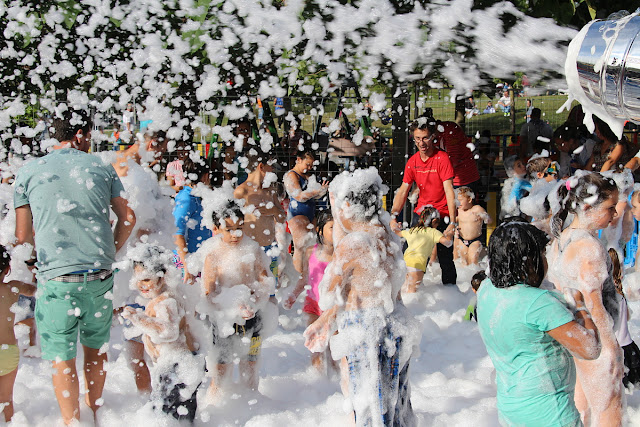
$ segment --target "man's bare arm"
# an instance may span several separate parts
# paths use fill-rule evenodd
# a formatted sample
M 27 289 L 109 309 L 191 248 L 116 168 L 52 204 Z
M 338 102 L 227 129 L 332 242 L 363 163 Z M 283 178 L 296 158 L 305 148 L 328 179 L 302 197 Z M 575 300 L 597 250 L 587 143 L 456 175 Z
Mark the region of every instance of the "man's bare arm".
M 456 201 L 455 194 L 453 186 L 453 179 L 447 179 L 449 180 L 443 181 L 443 185 L 447 202 L 447 205 L 450 216 L 450 225 L 452 225 L 457 219 Z
M 116 197 L 111 199 L 111 207 L 117 218 L 117 222 L 114 231 L 114 241 L 116 248 L 116 252 L 118 251 L 123 247 L 131 233 L 136 223 L 136 219 L 134 211 L 129 206 L 127 200 L 122 197 Z

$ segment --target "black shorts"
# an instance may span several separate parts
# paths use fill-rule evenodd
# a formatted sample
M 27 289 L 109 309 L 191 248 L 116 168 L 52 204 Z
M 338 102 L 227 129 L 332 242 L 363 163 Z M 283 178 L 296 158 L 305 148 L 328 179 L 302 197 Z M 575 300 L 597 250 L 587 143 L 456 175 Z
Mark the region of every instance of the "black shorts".
M 253 362 L 257 361 L 260 353 L 262 340 L 260 333 L 263 327 L 263 324 L 260 311 L 258 311 L 253 318 L 247 320 L 244 325 L 233 324 L 235 332 L 226 337 L 220 337 L 218 333 L 218 329 L 215 323 L 212 324 L 212 341 L 214 348 L 218 351 L 217 364 L 227 364 L 232 362 L 234 358 L 234 353 L 237 353 L 242 360 Z M 243 354 L 234 351 L 236 347 L 241 347 L 241 339 L 246 337 L 250 339 L 250 345 L 248 351 L 242 351 Z

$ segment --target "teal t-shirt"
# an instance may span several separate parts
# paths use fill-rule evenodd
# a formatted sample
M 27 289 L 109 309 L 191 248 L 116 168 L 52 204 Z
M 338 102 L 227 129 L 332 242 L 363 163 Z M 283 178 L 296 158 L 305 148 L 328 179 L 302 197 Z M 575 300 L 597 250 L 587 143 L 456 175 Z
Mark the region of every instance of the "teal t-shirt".
M 65 148 L 53 152 L 41 158 L 34 159 L 23 166 L 17 173 L 14 195 L 14 204 L 16 208 L 30 204 L 34 226 L 37 257 L 38 279 L 42 281 L 77 271 L 96 269 L 110 269 L 115 259 L 115 246 L 109 216 L 111 198 L 120 197 L 124 189 L 113 167 L 105 164 L 98 157 L 70 148 Z
M 574 316 L 556 293 L 524 285 L 517 285 L 507 288 L 496 288 L 487 278 L 479 288 L 477 305 L 479 330 L 496 371 L 497 393 L 497 406 L 502 423 L 514 426 L 556 426 L 579 425 L 580 418 L 573 399 L 576 378 L 574 361 L 570 353 L 546 332 L 573 321 Z

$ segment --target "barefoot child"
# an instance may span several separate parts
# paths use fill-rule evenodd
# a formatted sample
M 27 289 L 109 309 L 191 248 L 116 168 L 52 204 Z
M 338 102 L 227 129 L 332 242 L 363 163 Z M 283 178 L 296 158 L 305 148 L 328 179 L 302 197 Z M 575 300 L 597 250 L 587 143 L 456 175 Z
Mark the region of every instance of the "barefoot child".
M 397 235 L 406 239 L 408 247 L 404 254 L 404 258 L 407 268 L 407 272 L 403 290 L 406 293 L 415 293 L 418 286 L 422 283 L 428 262 L 436 244 L 439 243 L 447 247 L 451 247 L 454 229 L 444 234 L 437 229 L 440 218 L 438 210 L 431 206 L 426 206 L 421 213 L 417 224 L 413 227 L 403 230 L 399 228 L 393 230 Z
M 415 426 L 416 422 L 411 406 L 408 373 L 411 354 L 418 340 L 414 328 L 418 328 L 398 298 L 405 274 L 400 241 L 388 228 L 390 217 L 382 208 L 382 197 L 387 191 L 375 169 L 357 170 L 352 173 L 345 172 L 332 181 L 330 194 L 335 223 L 344 235 L 337 243 L 333 260 L 327 268 L 321 286 L 320 308 L 324 310 L 322 316 L 305 330 L 306 346 L 312 351 L 323 351 L 331 339 L 331 350 L 334 360 L 346 356 L 349 370 L 349 401 L 353 407 L 356 426 L 375 425 Z M 340 235 L 334 231 L 334 238 Z M 337 328 L 338 335 L 332 335 Z
M 145 302 L 145 310 L 137 310 L 130 306 L 125 307 L 121 316 L 128 320 L 143 333 L 143 339 L 146 352 L 154 362 L 152 369 L 152 384 L 151 401 L 154 407 L 178 420 L 194 421 L 197 407 L 196 393 L 204 371 L 203 359 L 192 354 L 195 350 L 188 326 L 184 310 L 173 289 L 180 281 L 177 271 L 169 271 L 173 263 L 173 254 L 162 247 L 147 245 L 140 245 L 128 254 L 133 259 L 134 273 L 131 284 L 137 288 Z
M 307 249 L 303 266 L 303 273 L 301 278 L 292 292 L 284 304 L 285 309 L 290 309 L 295 302 L 302 291 L 306 288 L 307 290 L 303 310 L 307 315 L 307 327 L 315 322 L 322 313 L 318 305 L 319 297 L 319 284 L 324 276 L 327 265 L 332 261 L 334 249 L 333 242 L 333 227 L 334 221 L 329 211 L 324 211 L 318 216 L 316 224 L 316 233 L 318 243 L 314 246 Z M 324 371 L 324 353 L 313 352 L 312 355 L 312 365 L 321 372 Z
M 14 414 L 13 403 L 13 389 L 18 369 L 19 355 L 19 350 L 14 332 L 14 312 L 10 309 L 18 300 L 20 294 L 29 296 L 34 295 L 36 288 L 34 286 L 15 281 L 5 282 L 5 278 L 9 272 L 10 256 L 4 247 L 0 245 L 0 317 L 3 326 L 0 330 L 0 401 L 5 421 L 9 422 Z
M 469 265 L 474 265 L 478 263 L 484 245 L 482 239 L 482 225 L 491 223 L 491 218 L 481 206 L 472 204 L 475 196 L 471 189 L 465 186 L 457 188 L 457 198 L 459 203 L 457 219 L 458 225 L 454 242 L 454 254 L 457 258 L 461 258 L 464 264 Z
M 257 364 L 261 350 L 263 321 L 262 314 L 269 297 L 275 291 L 275 281 L 268 269 L 268 263 L 265 255 L 257 243 L 244 235 L 245 226 L 243 213 L 235 201 L 231 201 L 222 211 L 213 213 L 213 233 L 221 235 L 211 242 L 205 258 L 202 277 L 202 285 L 208 304 L 208 315 L 212 324 L 213 342 L 217 365 L 213 375 L 209 389 L 209 398 L 214 399 L 218 394 L 229 378 L 236 353 L 240 359 L 239 368 L 241 380 L 247 388 L 257 390 L 259 379 L 257 371 Z

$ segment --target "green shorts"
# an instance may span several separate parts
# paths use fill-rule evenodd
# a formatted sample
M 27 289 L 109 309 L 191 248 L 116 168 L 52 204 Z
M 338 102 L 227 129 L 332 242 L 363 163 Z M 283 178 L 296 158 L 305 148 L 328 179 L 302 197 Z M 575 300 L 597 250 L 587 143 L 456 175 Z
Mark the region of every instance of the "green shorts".
M 80 343 L 88 348 L 99 349 L 109 341 L 113 306 L 110 292 L 113 287 L 113 275 L 103 280 L 75 283 L 67 283 L 50 280 L 43 283 L 39 282 L 35 314 L 36 324 L 40 339 L 43 359 L 64 361 L 76 358 L 77 350 L 78 330 L 80 334 Z M 109 292 L 108 298 L 104 295 Z

